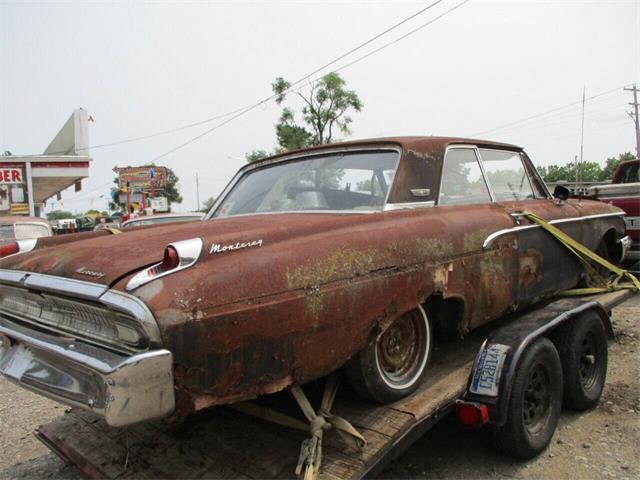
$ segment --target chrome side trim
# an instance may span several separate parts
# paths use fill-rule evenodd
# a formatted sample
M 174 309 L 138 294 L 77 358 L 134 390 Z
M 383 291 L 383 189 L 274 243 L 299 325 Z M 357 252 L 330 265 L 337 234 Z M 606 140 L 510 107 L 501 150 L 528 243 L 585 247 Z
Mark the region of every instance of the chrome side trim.
M 424 201 L 422 202 L 415 202 L 393 203 L 387 203 L 384 208 L 384 211 L 390 211 L 406 209 L 433 208 L 435 204 L 435 201 Z
M 175 409 L 175 400 L 171 352 L 167 350 L 156 350 L 129 356 L 124 356 L 65 337 L 59 337 L 29 329 L 0 316 L 0 372 L 8 379 L 25 388 L 66 404 L 92 411 L 104 417 L 110 426 L 122 426 L 167 415 Z
M 483 249 L 490 247 L 494 240 L 499 237 L 505 235 L 528 229 L 540 228 L 540 226 L 535 224 L 530 225 L 518 226 L 512 228 L 499 230 L 487 236 L 483 244 Z M 550 220 L 548 223 L 553 224 L 560 224 L 588 220 L 618 216 L 622 217 L 625 212 L 613 212 L 611 213 L 590 215 L 579 217 Z M 516 213 L 512 213 L 511 216 L 522 216 L 522 214 Z
M 159 328 L 153 314 L 143 302 L 136 297 L 120 291 L 110 289 L 104 285 L 78 280 L 38 273 L 0 269 L 0 287 L 2 283 L 54 293 L 70 297 L 99 302 L 108 307 L 133 316 L 142 326 L 148 336 L 151 346 L 160 346 L 162 342 Z

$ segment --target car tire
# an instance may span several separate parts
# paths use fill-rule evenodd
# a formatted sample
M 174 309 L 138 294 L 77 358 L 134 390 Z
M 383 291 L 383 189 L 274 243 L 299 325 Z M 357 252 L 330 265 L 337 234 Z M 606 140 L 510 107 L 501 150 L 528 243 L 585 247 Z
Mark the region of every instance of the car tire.
M 412 393 L 417 389 L 427 370 L 433 346 L 432 325 L 422 305 L 394 320 L 383 332 L 371 336 L 366 346 L 345 365 L 345 370 L 351 384 L 358 394 L 366 399 L 381 403 L 389 403 L 400 399 Z
M 611 259 L 608 245 L 604 239 L 601 239 L 595 251 L 596 254 L 608 261 L 615 264 L 616 262 Z M 611 275 L 611 273 L 607 268 L 592 260 L 588 260 L 589 263 L 603 280 L 607 281 Z M 583 286 L 587 288 L 590 287 L 602 287 L 602 285 L 587 273 Z
M 563 381 L 560 357 L 553 343 L 548 338 L 540 338 L 527 348 L 518 366 L 512 385 L 511 395 L 508 401 L 507 419 L 504 425 L 493 429 L 493 437 L 496 447 L 511 456 L 525 460 L 533 458 L 547 447 L 556 429 L 562 405 Z
M 564 383 L 563 405 L 568 408 L 579 411 L 587 410 L 596 406 L 601 396 L 606 379 L 608 357 L 606 332 L 602 321 L 596 312 L 589 311 L 584 313 L 560 327 L 553 337 L 556 346 L 562 363 Z

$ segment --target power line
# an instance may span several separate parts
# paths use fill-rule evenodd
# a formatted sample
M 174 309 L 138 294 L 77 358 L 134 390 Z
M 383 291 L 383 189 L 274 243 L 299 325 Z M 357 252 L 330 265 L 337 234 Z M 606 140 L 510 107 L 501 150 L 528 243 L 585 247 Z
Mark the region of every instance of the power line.
M 464 0 L 455 6 L 449 9 L 425 23 L 394 40 L 385 44 L 361 57 L 358 58 L 335 70 L 334 69 L 334 73 L 342 70 L 347 68 L 392 45 L 419 31 L 443 17 L 459 8 L 471 0 Z
M 219 124 L 190 139 L 162 154 L 153 158 L 150 162 L 154 162 L 198 140 L 203 137 L 251 111 L 263 104 L 277 97 L 280 94 L 274 94 L 247 108 Z M 460 7 L 471 0 L 465 0 L 422 25 L 402 36 L 331 72 L 335 73 L 353 65 L 417 32 Z M 294 86 L 304 81 L 314 74 L 326 67 L 335 63 L 349 54 L 361 48 L 374 40 L 370 40 L 342 55 L 314 72 L 303 77 L 290 85 L 284 93 L 291 92 Z M 434 6 L 444 0 L 438 0 L 419 12 L 420 13 Z M 385 34 L 405 22 L 405 20 L 386 30 Z M 320 80 L 321 77 L 310 82 L 312 84 Z M 414 18 L 417 14 L 415 14 L 409 18 Z M 380 34 L 373 38 L 380 38 Z
M 245 114 L 262 104 L 275 98 L 275 94 L 254 104 L 250 105 L 219 115 L 196 122 L 147 135 L 139 136 L 117 141 L 96 145 L 78 150 L 85 150 L 103 148 L 149 139 L 206 124 L 230 116 L 238 114 Z M 385 35 L 434 7 L 445 0 L 437 0 L 398 22 L 334 59 L 297 80 L 290 85 L 286 92 L 289 92 L 295 86 L 303 82 L 317 73 L 370 44 Z M 68 152 L 51 152 L 49 155 L 62 155 Z M 40 156 L 43 154 L 35 154 L 33 155 L 20 155 L 23 157 Z M 205 134 L 218 128 L 219 127 L 206 131 Z M 156 158 L 163 158 L 164 154 L 163 155 Z M 220 126 L 224 125 L 229 122 L 225 122 Z M 202 136 L 198 135 L 196 140 Z M 232 117 L 236 118 L 241 115 Z
M 562 110 L 582 103 L 582 99 L 577 101 L 573 102 L 536 114 L 496 127 L 486 130 L 470 134 L 469 137 L 475 137 L 501 130 L 514 125 L 518 124 Z M 587 101 L 606 95 L 625 87 L 624 85 L 594 95 L 585 99 Z
M 231 115 L 228 119 L 210 128 L 163 153 L 153 158 L 147 163 L 152 163 L 171 154 L 181 149 L 246 114 L 269 101 L 273 100 L 279 94 L 273 94 L 268 97 L 258 102 L 243 108 L 217 117 L 218 119 Z M 332 60 L 321 67 L 293 82 L 285 92 L 286 93 L 290 92 L 295 86 L 306 80 L 313 75 L 343 59 L 349 55 L 362 48 L 402 25 L 445 0 L 437 0 L 371 38 Z M 340 67 L 332 72 L 333 73 L 343 70 L 398 42 L 419 31 L 469 2 L 471 0 L 465 0 L 460 3 L 398 38 L 385 44 L 361 57 Z M 86 195 L 111 184 L 111 182 L 108 182 L 85 193 Z M 125 141 L 102 145 L 109 146 L 116 144 L 125 143 Z M 317 82 L 321 77 L 313 80 L 311 83 Z M 84 197 L 77 197 L 70 200 L 75 200 L 83 198 Z M 188 128 L 188 126 L 178 127 L 181 129 Z M 200 124 L 206 123 L 206 121 L 197 123 Z M 152 135 L 157 136 L 162 133 Z

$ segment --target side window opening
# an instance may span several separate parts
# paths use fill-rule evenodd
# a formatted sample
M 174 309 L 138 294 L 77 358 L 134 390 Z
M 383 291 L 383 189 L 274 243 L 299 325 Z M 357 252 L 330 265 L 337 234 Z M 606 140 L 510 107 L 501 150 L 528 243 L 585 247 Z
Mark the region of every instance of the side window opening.
M 480 149 L 480 153 L 485 172 L 496 201 L 517 201 L 536 198 L 529 177 L 528 173 L 523 164 L 523 160 L 519 152 L 503 150 L 485 149 Z
M 491 199 L 475 150 L 470 148 L 452 148 L 446 152 L 443 164 L 443 170 L 439 196 L 438 201 L 440 205 L 463 204 L 490 203 Z

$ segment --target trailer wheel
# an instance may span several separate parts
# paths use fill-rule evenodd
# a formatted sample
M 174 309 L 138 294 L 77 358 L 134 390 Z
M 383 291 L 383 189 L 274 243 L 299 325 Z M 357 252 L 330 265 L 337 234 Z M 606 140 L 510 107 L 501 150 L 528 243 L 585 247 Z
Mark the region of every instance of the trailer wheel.
M 523 355 L 513 380 L 511 395 L 509 402 L 506 423 L 493 431 L 496 446 L 505 453 L 521 459 L 530 459 L 544 450 L 549 443 L 557 426 L 562 404 L 562 370 L 561 363 L 557 350 L 548 338 L 540 338 L 527 348 Z
M 345 367 L 346 373 L 354 389 L 363 397 L 381 403 L 387 403 L 403 398 L 416 390 L 427 369 L 432 349 L 432 330 L 431 323 L 424 309 L 420 306 L 395 320 L 384 332 L 371 338 L 363 350 L 350 360 Z
M 598 314 L 592 311 L 584 313 L 562 326 L 553 335 L 562 363 L 564 382 L 564 389 L 563 404 L 568 408 L 581 411 L 593 408 L 598 402 L 602 393 L 606 379 L 608 355 L 606 334 L 604 326 Z

